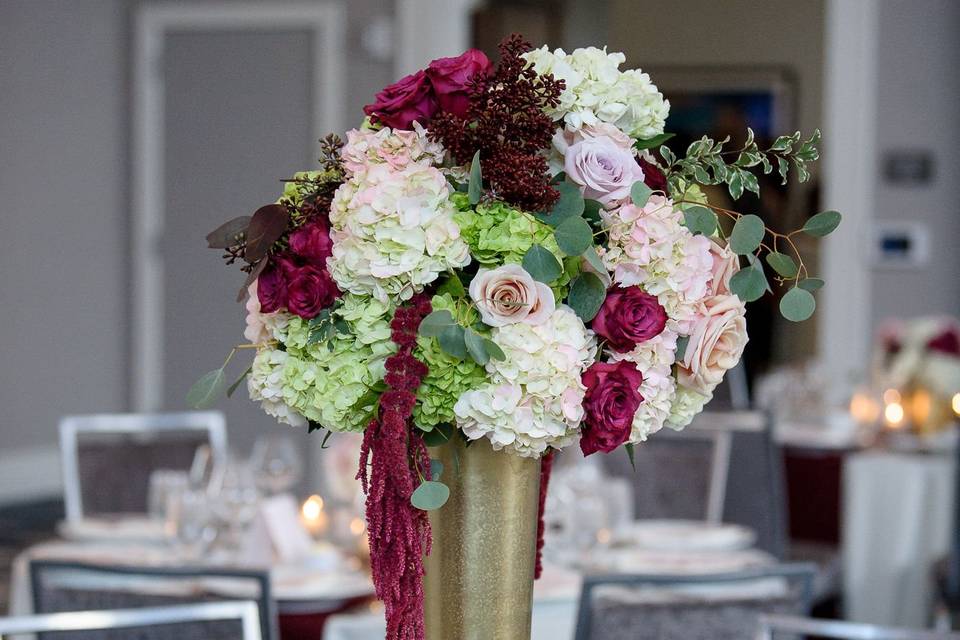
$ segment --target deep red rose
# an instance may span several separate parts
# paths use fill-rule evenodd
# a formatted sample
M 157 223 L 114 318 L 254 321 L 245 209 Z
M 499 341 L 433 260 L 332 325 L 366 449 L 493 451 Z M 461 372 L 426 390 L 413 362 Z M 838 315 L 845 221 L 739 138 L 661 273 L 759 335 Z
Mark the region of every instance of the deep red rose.
M 469 107 L 469 101 L 467 93 L 467 86 L 470 80 L 478 74 L 486 76 L 490 73 L 492 66 L 486 55 L 477 49 L 471 49 L 456 57 L 440 58 L 432 61 L 426 70 L 426 74 L 432 86 L 440 107 L 444 111 L 461 117 L 465 115 Z
M 310 319 L 316 317 L 322 309 L 331 306 L 341 293 L 329 273 L 324 269 L 311 264 L 307 264 L 295 268 L 288 273 L 287 288 L 287 307 L 290 312 L 305 319 Z
M 583 403 L 585 414 L 580 443 L 581 449 L 585 456 L 598 451 L 611 452 L 629 439 L 634 415 L 644 399 L 638 390 L 644 378 L 634 364 L 628 361 L 620 361 L 615 363 L 596 362 L 584 373 L 581 380 L 587 389 Z
M 291 233 L 289 237 L 289 244 L 291 251 L 308 262 L 325 268 L 326 260 L 332 253 L 332 243 L 329 233 L 329 225 L 324 218 L 318 217 Z
M 287 306 L 288 289 L 287 284 L 287 274 L 294 265 L 288 257 L 282 256 L 268 258 L 268 264 L 257 278 L 257 294 L 262 313 L 272 313 Z
M 376 94 L 375 102 L 364 107 L 364 113 L 383 125 L 396 129 L 411 129 L 412 122 L 417 121 L 422 125 L 426 125 L 438 109 L 437 100 L 429 80 L 423 70 L 405 77 Z
M 609 291 L 601 309 L 590 325 L 596 333 L 606 339 L 611 348 L 620 352 L 628 352 L 636 345 L 659 335 L 664 329 L 667 318 L 666 312 L 655 297 L 645 292 L 638 286 L 623 288 L 615 288 Z
M 928 349 L 947 355 L 960 356 L 960 333 L 956 328 L 952 327 L 945 330 L 937 336 L 930 340 L 927 344 Z
M 638 161 L 644 174 L 644 183 L 651 189 L 655 191 L 661 191 L 668 194 L 666 177 L 663 172 L 657 165 L 646 160 L 641 156 Z

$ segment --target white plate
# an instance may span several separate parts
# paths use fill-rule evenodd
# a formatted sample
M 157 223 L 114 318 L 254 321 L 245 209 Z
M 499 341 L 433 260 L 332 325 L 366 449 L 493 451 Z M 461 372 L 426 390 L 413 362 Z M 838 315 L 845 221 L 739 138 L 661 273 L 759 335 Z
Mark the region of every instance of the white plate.
M 117 519 L 97 518 L 88 518 L 77 521 L 62 521 L 58 527 L 60 535 L 67 540 L 90 542 L 147 543 L 160 543 L 165 541 L 169 538 L 164 522 L 146 518 L 134 517 L 115 518 Z
M 635 549 L 609 549 L 592 553 L 590 560 L 590 569 L 599 571 L 669 576 L 702 575 L 712 575 L 738 572 L 753 567 L 766 566 L 775 562 L 774 558 L 768 554 L 757 550 L 679 552 L 658 551 Z
M 670 520 L 641 520 L 621 528 L 614 533 L 612 540 L 614 546 L 632 547 L 643 550 L 684 552 L 689 551 L 729 551 L 747 549 L 753 545 L 756 539 L 756 533 L 747 527 L 730 524 L 713 525 L 700 521 Z
M 323 601 L 340 602 L 374 594 L 374 590 L 371 578 L 367 574 L 345 568 L 331 571 L 324 571 L 296 565 L 282 565 L 274 567 L 271 571 L 271 584 L 274 597 L 280 601 L 301 601 L 318 602 Z

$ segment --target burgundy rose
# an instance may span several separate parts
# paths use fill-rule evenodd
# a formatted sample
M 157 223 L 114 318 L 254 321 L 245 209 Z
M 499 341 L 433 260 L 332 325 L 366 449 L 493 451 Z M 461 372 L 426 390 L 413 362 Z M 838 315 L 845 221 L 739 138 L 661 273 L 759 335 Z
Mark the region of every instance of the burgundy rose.
M 364 107 L 364 113 L 386 126 L 396 129 L 410 129 L 415 120 L 424 126 L 438 110 L 437 100 L 432 87 L 424 71 L 418 71 L 381 90 L 375 97 L 375 102 Z
M 667 193 L 667 183 L 666 176 L 657 165 L 646 160 L 641 156 L 638 161 L 642 169 L 644 177 L 644 183 L 652 190 Z
M 318 217 L 294 231 L 289 237 L 289 245 L 292 252 L 307 261 L 321 267 L 325 267 L 326 259 L 332 254 L 332 243 L 329 233 L 329 225 L 324 218 Z
M 282 256 L 268 258 L 268 264 L 257 278 L 257 294 L 260 305 L 260 312 L 265 313 L 272 313 L 287 306 L 287 299 L 288 291 L 286 274 L 294 266 L 288 257 Z
M 426 71 L 441 109 L 445 111 L 461 117 L 465 115 L 469 107 L 469 101 L 467 93 L 467 86 L 470 80 L 477 75 L 487 75 L 491 71 L 492 65 L 484 53 L 476 49 L 471 49 L 456 57 L 440 58 L 431 62 Z
M 665 327 L 667 315 L 655 296 L 650 295 L 637 286 L 623 288 L 615 288 L 609 291 L 601 308 L 591 326 L 596 333 L 606 339 L 611 348 L 619 352 L 628 352 L 636 345 L 659 335 Z
M 628 361 L 621 361 L 614 363 L 596 362 L 582 375 L 582 382 L 587 388 L 583 405 L 585 414 L 580 443 L 582 451 L 585 456 L 598 451 L 611 452 L 630 438 L 634 414 L 644 399 L 638 390 L 644 378 L 634 365 Z
M 340 293 L 334 281 L 326 270 L 311 264 L 293 268 L 288 275 L 287 288 L 287 307 L 290 312 L 305 319 L 315 318 L 321 310 L 332 305 Z
M 927 342 L 927 349 L 948 355 L 960 356 L 960 332 L 955 328 L 949 328 Z

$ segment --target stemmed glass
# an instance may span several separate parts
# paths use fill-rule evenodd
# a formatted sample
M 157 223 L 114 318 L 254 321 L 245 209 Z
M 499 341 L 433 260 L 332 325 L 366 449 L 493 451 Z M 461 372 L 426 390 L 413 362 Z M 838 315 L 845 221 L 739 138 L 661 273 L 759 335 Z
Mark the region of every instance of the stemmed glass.
M 257 487 L 267 495 L 275 495 L 290 490 L 302 477 L 303 465 L 301 457 L 293 442 L 288 436 L 270 435 L 259 438 L 256 442 L 250 460 L 250 465 L 255 475 Z
M 260 497 L 255 478 L 249 464 L 231 455 L 225 463 L 214 470 L 207 492 L 210 499 L 213 513 L 219 522 L 226 526 L 228 533 L 228 545 L 235 549 L 240 547 L 243 532 L 256 516 Z

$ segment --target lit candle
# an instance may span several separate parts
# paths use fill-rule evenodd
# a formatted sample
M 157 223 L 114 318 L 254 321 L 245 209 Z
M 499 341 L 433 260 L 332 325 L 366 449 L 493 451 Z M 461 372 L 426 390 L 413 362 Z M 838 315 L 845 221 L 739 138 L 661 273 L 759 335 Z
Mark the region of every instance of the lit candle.
M 304 525 L 311 535 L 316 536 L 325 532 L 328 525 L 328 517 L 324 510 L 324 502 L 321 496 L 315 495 L 311 495 L 303 504 L 301 510 L 301 514 Z
M 956 393 L 952 398 L 952 408 L 956 416 L 960 416 L 960 393 Z
M 851 398 L 849 409 L 850 414 L 856 423 L 861 424 L 870 424 L 875 422 L 879 417 L 880 412 L 878 404 L 875 399 L 865 392 L 857 391 Z
M 884 418 L 887 426 L 896 429 L 902 426 L 904 418 L 904 407 L 898 402 L 892 402 L 887 404 L 884 410 Z

